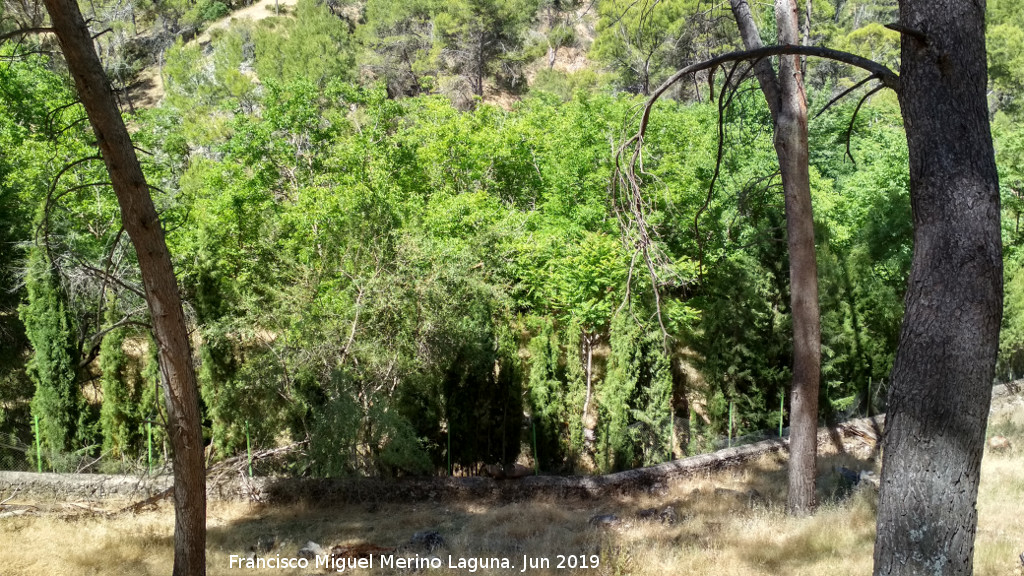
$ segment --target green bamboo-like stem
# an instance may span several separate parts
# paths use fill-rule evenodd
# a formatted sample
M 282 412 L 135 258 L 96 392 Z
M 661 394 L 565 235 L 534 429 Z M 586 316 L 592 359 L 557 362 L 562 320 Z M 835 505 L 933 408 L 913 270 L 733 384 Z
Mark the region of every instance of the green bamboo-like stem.
M 535 464 L 535 475 L 539 475 L 539 458 L 537 449 L 536 432 L 536 427 L 535 422 L 532 422 L 532 430 L 533 452 L 533 456 Z
M 780 394 L 780 404 L 779 427 L 779 437 L 781 438 L 783 435 L 784 410 L 785 400 L 785 394 L 784 392 Z
M 670 408 L 669 415 L 669 424 L 670 422 L 669 434 L 667 442 L 667 456 L 666 461 L 672 460 L 674 455 L 673 451 L 674 441 L 675 428 L 674 423 L 674 415 Z
M 873 378 L 869 377 L 868 389 L 867 402 L 867 416 L 871 418 L 872 404 L 873 399 L 872 394 L 872 379 Z
M 688 427 L 689 429 L 689 445 L 687 451 L 687 456 L 693 456 L 691 452 L 695 451 L 696 447 L 695 439 L 697 430 L 696 429 L 696 415 L 695 410 L 691 404 L 689 411 Z
M 37 469 L 40 474 L 42 471 L 41 446 L 40 440 L 39 425 L 39 420 L 38 415 L 34 415 L 35 439 L 36 448 L 37 456 Z
M 247 446 L 248 468 L 249 477 L 253 476 L 252 462 L 252 458 L 251 443 L 249 431 L 249 424 L 246 420 L 245 426 Z
M 734 421 L 734 402 L 730 400 L 729 411 L 729 415 L 728 438 L 728 446 L 732 448 L 732 437 Z

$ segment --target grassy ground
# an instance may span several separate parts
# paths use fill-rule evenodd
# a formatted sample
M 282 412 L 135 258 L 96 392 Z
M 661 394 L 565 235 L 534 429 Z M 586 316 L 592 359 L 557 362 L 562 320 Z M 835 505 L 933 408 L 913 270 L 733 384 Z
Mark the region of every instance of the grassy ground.
M 231 554 L 243 556 L 260 541 L 274 542 L 274 548 L 263 557 L 292 557 L 304 542 L 311 539 L 325 546 L 366 542 L 385 547 L 403 546 L 417 530 L 437 530 L 448 544 L 435 552 L 444 567 L 422 571 L 433 575 L 468 574 L 469 569 L 448 569 L 448 558 L 508 558 L 514 569 L 478 569 L 476 573 L 521 573 L 524 556 L 549 559 L 551 568 L 526 571 L 535 574 L 609 574 L 821 575 L 870 575 L 874 533 L 876 492 L 864 487 L 845 496 L 833 466 L 870 470 L 875 464 L 870 454 L 829 454 L 820 459 L 822 508 L 811 518 L 791 519 L 784 514 L 785 456 L 770 456 L 744 467 L 666 486 L 660 493 L 628 496 L 612 500 L 539 500 L 510 504 L 481 501 L 347 506 L 327 509 L 310 505 L 286 507 L 211 503 L 209 515 L 209 574 L 313 574 L 325 571 L 229 568 Z M 0 520 L 0 574 L 13 576 L 55 574 L 148 575 L 171 573 L 173 516 L 170 504 L 136 515 L 100 516 L 62 504 L 37 504 L 48 512 Z M 1024 576 L 1018 554 L 1024 552 L 1024 477 L 1021 454 L 1024 443 L 1024 403 L 1006 405 L 991 418 L 990 434 L 1005 434 L 1016 446 L 1010 453 L 987 453 L 983 462 L 975 572 L 980 576 Z M 672 525 L 636 518 L 639 510 L 671 506 L 679 519 Z M 558 555 L 583 555 L 588 564 L 599 563 L 596 568 L 557 570 Z M 591 517 L 614 513 L 621 521 L 612 525 L 592 525 Z M 396 572 L 379 568 L 379 558 L 372 570 L 354 570 L 362 575 Z M 400 554 L 427 557 L 427 551 L 407 549 Z M 92 504 L 114 510 L 113 502 Z

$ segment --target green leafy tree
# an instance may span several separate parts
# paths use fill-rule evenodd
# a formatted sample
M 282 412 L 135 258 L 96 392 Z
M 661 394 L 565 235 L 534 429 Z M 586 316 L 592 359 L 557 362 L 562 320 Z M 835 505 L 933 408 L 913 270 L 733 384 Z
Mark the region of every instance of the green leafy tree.
M 682 42 L 686 34 L 687 15 L 692 13 L 695 7 L 687 0 L 606 0 L 598 4 L 599 18 L 593 52 L 596 58 L 614 69 L 620 77 L 619 84 L 628 91 L 646 95 L 664 78 L 670 74 L 677 45 Z
M 568 329 L 579 330 L 579 362 L 582 367 L 585 393 L 580 415 L 583 427 L 583 442 L 586 457 L 592 459 L 595 455 L 599 412 L 594 401 L 595 373 L 594 351 L 600 341 L 606 338 L 609 324 L 616 306 L 620 303 L 623 296 L 621 291 L 628 273 L 618 240 L 610 235 L 588 233 L 577 239 L 578 244 L 564 258 L 551 263 L 551 272 L 555 279 L 554 304 Z
M 472 95 L 483 98 L 486 78 L 493 77 L 512 89 L 523 82 L 514 54 L 522 46 L 522 36 L 527 24 L 533 20 L 538 8 L 538 0 L 455 0 L 440 4 L 434 16 L 434 25 L 441 40 L 441 50 L 438 57 L 442 70 L 452 73 L 465 84 Z
M 354 68 L 354 53 L 348 23 L 337 15 L 327 6 L 314 0 L 300 0 L 295 9 L 294 17 L 282 17 L 265 20 L 260 23 L 252 37 L 254 45 L 254 66 L 256 74 L 262 81 L 283 83 L 301 79 L 322 87 L 331 79 L 347 79 L 352 77 Z
M 414 96 L 435 90 L 437 82 L 439 45 L 432 39 L 433 16 L 439 8 L 437 0 L 398 1 L 394 0 L 369 0 L 365 6 L 365 23 L 357 28 L 357 38 L 366 49 L 360 54 L 361 66 L 370 70 L 375 78 L 383 79 L 391 96 Z
M 1021 17 L 1019 7 L 1014 7 L 1011 2 L 996 1 L 987 3 L 988 24 L 986 30 L 986 40 L 988 64 L 989 85 L 993 89 L 997 107 L 1018 113 L 1021 109 L 1020 95 L 1024 87 L 1024 23 L 1024 17 Z

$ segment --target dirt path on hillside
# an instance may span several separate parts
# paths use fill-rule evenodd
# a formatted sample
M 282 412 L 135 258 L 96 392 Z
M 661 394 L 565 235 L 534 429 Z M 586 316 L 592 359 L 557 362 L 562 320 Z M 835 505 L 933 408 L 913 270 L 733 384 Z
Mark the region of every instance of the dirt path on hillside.
M 256 22 L 279 14 L 281 9 L 295 5 L 298 0 L 259 0 L 249 6 L 235 11 L 229 15 L 214 22 L 207 27 L 204 32 L 197 37 L 193 42 L 206 43 L 210 41 L 211 33 L 215 30 L 228 28 L 234 20 L 249 20 Z
M 249 6 L 238 10 L 208 25 L 202 33 L 187 44 L 205 44 L 210 41 L 212 31 L 229 28 L 233 22 L 240 20 L 247 20 L 255 22 L 277 15 L 284 9 L 295 5 L 298 0 L 258 0 Z M 157 106 L 163 99 L 165 92 L 163 79 L 160 65 L 155 65 L 146 68 L 139 75 L 137 80 L 127 92 L 135 108 L 151 108 Z

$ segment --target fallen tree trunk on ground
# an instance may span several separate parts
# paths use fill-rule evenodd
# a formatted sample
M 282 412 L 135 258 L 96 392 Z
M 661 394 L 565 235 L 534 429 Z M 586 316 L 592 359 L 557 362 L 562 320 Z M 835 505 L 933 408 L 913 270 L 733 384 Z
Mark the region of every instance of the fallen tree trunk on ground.
M 224 468 L 211 469 L 206 495 L 212 500 L 252 500 L 268 502 L 312 501 L 319 504 L 330 503 L 377 501 L 412 501 L 442 498 L 493 498 L 511 500 L 542 496 L 587 498 L 624 493 L 657 490 L 667 482 L 711 471 L 740 465 L 765 455 L 785 451 L 788 447 L 788 438 L 776 438 L 648 467 L 599 476 L 538 476 L 501 480 L 483 477 L 456 478 L 434 477 L 385 480 L 377 478 L 292 478 L 248 477 L 243 474 L 214 474 Z M 19 499 L 83 500 L 120 499 L 148 501 L 166 494 L 173 481 L 169 475 L 146 477 L 115 475 L 0 472 L 0 496 L 18 490 Z M 833 427 L 819 429 L 819 444 L 842 450 L 859 447 L 873 450 L 880 437 L 884 416 L 850 421 Z
M 346 502 L 416 501 L 437 498 L 494 498 L 510 500 L 541 496 L 590 497 L 657 489 L 666 482 L 743 464 L 761 456 L 786 451 L 789 439 L 775 438 L 639 469 L 600 476 L 530 476 L 523 478 L 499 480 L 481 477 L 459 478 L 437 477 L 390 480 L 371 478 L 335 478 L 331 479 L 248 477 L 237 469 L 243 461 L 238 458 L 219 463 L 208 470 L 207 497 L 212 500 L 281 502 L 310 501 L 320 504 Z M 150 476 L 34 473 L 0 471 L 0 502 L 13 501 L 24 502 L 116 499 L 134 501 L 141 504 L 157 499 L 173 485 L 170 475 Z M 818 446 L 823 451 L 853 451 L 875 456 L 879 448 L 885 414 L 870 418 L 856 419 L 818 430 Z M 1024 379 L 993 387 L 993 401 L 1019 395 L 1024 389 Z M 275 455 L 281 448 L 254 454 L 254 458 Z

